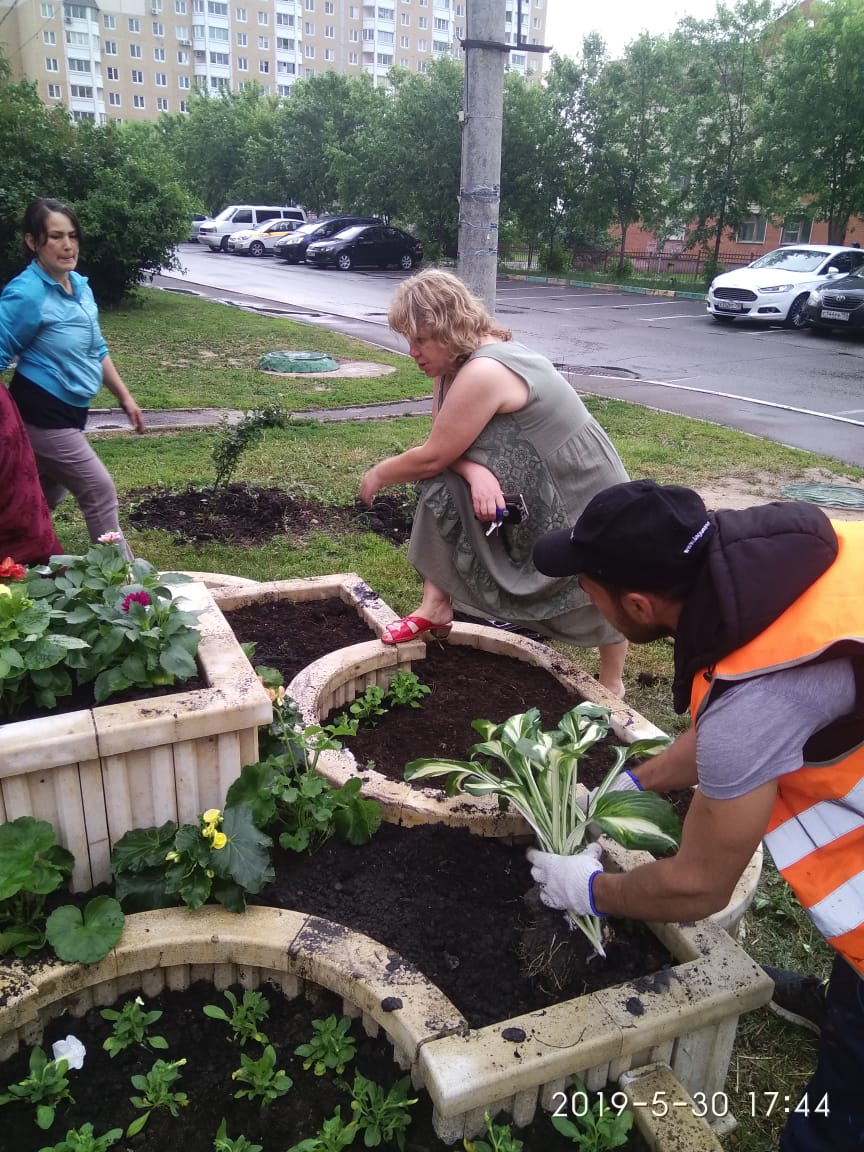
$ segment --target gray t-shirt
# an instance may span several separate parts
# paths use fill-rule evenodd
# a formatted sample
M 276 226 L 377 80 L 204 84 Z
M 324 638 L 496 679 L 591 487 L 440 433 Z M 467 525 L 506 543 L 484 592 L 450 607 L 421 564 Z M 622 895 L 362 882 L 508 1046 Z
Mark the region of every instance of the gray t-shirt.
M 802 767 L 804 745 L 811 736 L 833 721 L 851 712 L 855 704 L 856 687 L 853 667 L 850 659 L 838 659 L 819 664 L 793 668 L 763 675 L 730 688 L 709 707 L 697 727 L 697 768 L 700 788 L 707 797 L 717 799 L 736 798 L 775 778 Z

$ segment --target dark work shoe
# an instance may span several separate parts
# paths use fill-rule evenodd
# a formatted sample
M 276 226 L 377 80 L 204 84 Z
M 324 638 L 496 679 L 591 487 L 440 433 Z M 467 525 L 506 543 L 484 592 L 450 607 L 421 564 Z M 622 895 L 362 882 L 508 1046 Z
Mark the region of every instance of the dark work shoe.
M 769 1006 L 777 1015 L 818 1035 L 821 1031 L 824 1016 L 828 979 L 823 980 L 796 972 L 763 965 L 764 970 L 775 983 L 773 996 Z

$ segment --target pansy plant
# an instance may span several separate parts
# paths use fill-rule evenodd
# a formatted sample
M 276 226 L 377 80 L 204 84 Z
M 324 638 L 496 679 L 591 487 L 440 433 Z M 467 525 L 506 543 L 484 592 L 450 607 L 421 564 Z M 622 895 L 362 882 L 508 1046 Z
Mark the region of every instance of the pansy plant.
M 585 790 L 578 782 L 579 761 L 607 734 L 611 725 L 608 709 L 584 702 L 565 714 L 554 731 L 542 731 L 540 713 L 535 707 L 500 724 L 475 719 L 472 726 L 485 738 L 471 748 L 471 761 L 424 758 L 408 763 L 404 773 L 406 780 L 416 782 L 446 775 L 446 793 L 466 792 L 473 796 L 496 795 L 502 805 L 512 804 L 532 827 L 542 851 L 563 855 L 575 854 L 585 847 L 592 824 L 625 847 L 660 852 L 677 846 L 680 826 L 676 813 L 663 798 L 649 791 L 612 791 L 612 784 L 628 759 L 653 755 L 669 745 L 667 737 L 642 740 L 612 750 L 614 761 L 603 780 L 586 803 Z M 572 924 L 582 930 L 598 953 L 603 955 L 601 920 L 597 917 L 569 915 Z

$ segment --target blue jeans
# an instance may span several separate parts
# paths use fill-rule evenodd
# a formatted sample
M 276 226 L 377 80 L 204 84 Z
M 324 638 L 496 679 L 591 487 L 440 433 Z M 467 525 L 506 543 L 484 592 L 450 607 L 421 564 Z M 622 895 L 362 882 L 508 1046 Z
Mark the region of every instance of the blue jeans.
M 842 957 L 836 956 L 827 989 L 826 1010 L 822 1030 L 816 1070 L 805 1091 L 810 1114 L 791 1112 L 780 1141 L 780 1152 L 860 1152 L 864 1147 L 864 979 Z M 823 1098 L 827 1098 L 828 1116 L 814 1110 Z M 797 1102 L 790 1098 L 790 1108 Z

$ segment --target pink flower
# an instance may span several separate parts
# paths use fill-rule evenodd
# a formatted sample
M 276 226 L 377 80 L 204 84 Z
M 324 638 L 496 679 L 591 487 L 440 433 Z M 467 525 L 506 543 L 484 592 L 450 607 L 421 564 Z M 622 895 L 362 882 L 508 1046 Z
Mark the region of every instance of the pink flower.
M 146 607 L 151 604 L 151 599 L 148 593 L 144 590 L 130 593 L 123 599 L 121 606 L 121 611 L 129 613 L 131 603 L 136 602 Z
M 24 566 L 13 561 L 12 558 L 7 556 L 0 564 L 0 579 L 23 580 L 26 575 L 26 570 Z
M 118 531 L 108 531 L 98 537 L 98 542 L 104 544 L 112 544 L 121 543 L 123 539 L 122 533 Z

